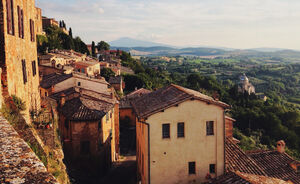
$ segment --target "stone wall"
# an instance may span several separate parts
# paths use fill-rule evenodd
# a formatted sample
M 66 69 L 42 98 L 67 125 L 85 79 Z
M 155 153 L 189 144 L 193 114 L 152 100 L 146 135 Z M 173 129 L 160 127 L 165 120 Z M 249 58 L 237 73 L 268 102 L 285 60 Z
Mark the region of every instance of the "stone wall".
M 15 95 L 19 97 L 26 102 L 27 112 L 26 110 L 25 117 L 28 123 L 30 122 L 29 111 L 33 109 L 38 110 L 40 109 L 39 79 L 39 74 L 33 75 L 33 71 L 32 62 L 36 60 L 36 71 L 38 71 L 37 58 L 37 46 L 36 41 L 31 41 L 30 24 L 30 18 L 35 22 L 36 16 L 35 0 L 26 1 L 22 0 L 14 0 L 14 5 L 13 9 L 14 15 L 14 23 L 15 31 L 14 35 L 7 34 L 6 4 L 6 0 L 1 0 L 3 6 L 3 10 L 1 14 L 2 24 L 1 28 L 3 28 L 4 38 L 4 44 L 5 58 L 3 63 L 5 63 L 5 67 L 3 67 L 3 73 L 6 74 L 7 86 L 9 95 Z M 17 6 L 23 9 L 24 15 L 24 39 L 19 37 L 18 21 L 18 17 Z M 22 60 L 26 60 L 26 71 L 27 81 L 24 85 L 23 77 L 22 64 Z M 35 29 L 37 27 L 35 23 Z
M 2 117 L 0 117 L 0 151 L 1 155 L 0 160 L 0 183 L 37 183 L 44 184 L 58 183 L 52 175 L 48 173 L 46 168 L 43 164 L 29 147 L 24 140 L 20 138 L 18 134 L 10 124 Z
M 42 23 L 42 11 L 41 9 L 36 7 L 36 16 L 35 20 L 36 24 L 36 34 L 39 35 L 43 35 L 44 33 Z

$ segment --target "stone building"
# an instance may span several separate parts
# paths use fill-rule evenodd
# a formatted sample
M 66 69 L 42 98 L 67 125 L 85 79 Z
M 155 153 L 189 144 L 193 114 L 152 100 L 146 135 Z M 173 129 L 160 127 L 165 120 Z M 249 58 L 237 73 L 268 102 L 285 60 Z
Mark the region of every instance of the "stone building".
M 26 120 L 29 120 L 29 110 L 39 110 L 40 107 L 39 81 L 37 55 L 36 33 L 39 31 L 36 29 L 42 25 L 36 25 L 40 22 L 36 20 L 36 9 L 34 0 L 25 1 L 21 0 L 1 0 L 0 13 L 0 60 L 2 71 L 1 79 L 2 85 L 2 93 L 5 99 L 10 95 L 16 95 L 26 102 L 26 109 L 25 116 Z
M 241 76 L 240 77 L 240 81 L 238 85 L 238 91 L 242 93 L 247 92 L 249 95 L 253 93 L 255 94 L 255 88 L 249 81 L 248 77 L 244 74 Z
M 65 154 L 67 159 L 85 161 L 94 166 L 99 168 L 99 174 L 105 172 L 112 162 L 118 161 L 119 147 L 119 121 L 118 117 L 119 113 L 119 109 L 118 102 L 113 95 L 102 94 L 98 92 L 95 92 L 81 88 L 73 87 L 53 94 L 50 98 L 56 100 L 59 114 L 59 128 L 64 147 Z
M 42 20 L 42 10 L 40 8 L 36 7 L 36 19 L 35 17 L 36 21 L 36 32 L 37 30 L 36 34 L 39 35 L 45 35 L 45 32 L 43 31 Z
M 99 78 L 101 79 L 89 77 L 79 73 L 63 74 L 65 73 L 53 73 L 48 75 L 42 76 L 42 79 L 40 83 L 40 91 L 42 99 L 47 97 L 54 93 L 68 89 L 72 87 L 76 87 L 83 88 L 89 90 L 106 94 L 109 96 L 111 94 L 107 91 L 109 90 L 108 88 L 109 84 L 106 82 L 104 78 Z
M 123 93 L 123 89 L 125 89 L 125 82 L 123 80 L 122 76 L 118 75 L 120 76 L 114 76 L 109 78 L 109 81 L 108 81 L 111 86 L 114 87 L 115 90 L 120 92 Z
M 199 183 L 207 181 L 208 178 L 214 178 L 223 175 L 225 171 L 225 156 L 224 152 L 225 142 L 225 116 L 224 112 L 228 105 L 198 92 L 172 84 L 172 85 L 162 88 L 150 93 L 146 94 L 131 103 L 137 116 L 136 128 L 137 140 L 137 154 L 138 178 L 142 184 L 157 183 L 183 183 Z
M 44 30 L 49 27 L 52 26 L 60 27 L 59 26 L 59 25 L 57 21 L 53 18 L 48 18 L 43 16 L 42 19 L 42 26 Z

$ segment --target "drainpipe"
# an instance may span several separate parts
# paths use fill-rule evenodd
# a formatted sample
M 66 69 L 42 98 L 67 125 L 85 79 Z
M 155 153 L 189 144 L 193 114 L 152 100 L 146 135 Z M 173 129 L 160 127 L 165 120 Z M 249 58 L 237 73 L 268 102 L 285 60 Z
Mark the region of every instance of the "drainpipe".
M 148 184 L 150 184 L 150 124 L 146 122 L 142 122 L 144 121 L 140 122 L 146 125 L 147 125 L 148 129 Z
M 224 109 L 223 114 L 223 129 L 224 143 L 224 174 L 226 171 L 226 155 L 225 157 L 226 151 L 225 152 L 226 147 L 225 149 L 226 144 L 226 140 L 225 129 L 225 115 L 226 111 L 225 113 L 226 109 Z

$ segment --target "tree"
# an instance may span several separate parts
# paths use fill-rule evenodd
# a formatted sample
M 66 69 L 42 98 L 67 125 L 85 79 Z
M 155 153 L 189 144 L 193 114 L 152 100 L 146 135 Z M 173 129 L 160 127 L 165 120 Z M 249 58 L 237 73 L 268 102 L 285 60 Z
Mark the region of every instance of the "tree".
M 95 43 L 96 42 L 92 41 L 92 46 L 91 51 L 92 49 L 91 53 L 92 51 L 92 56 L 95 57 L 96 57 L 95 47 Z
M 109 78 L 116 75 L 115 74 L 110 68 L 102 68 L 100 74 L 101 76 L 105 78 L 106 81 L 109 81 Z
M 73 37 L 72 28 L 70 26 L 69 31 L 69 35 L 72 39 Z
M 98 43 L 97 46 L 97 47 L 99 51 L 106 50 L 110 50 L 110 45 L 104 41 L 102 41 Z
M 74 39 L 75 51 L 83 53 L 89 55 L 89 51 L 86 44 L 82 41 L 80 37 L 75 37 Z

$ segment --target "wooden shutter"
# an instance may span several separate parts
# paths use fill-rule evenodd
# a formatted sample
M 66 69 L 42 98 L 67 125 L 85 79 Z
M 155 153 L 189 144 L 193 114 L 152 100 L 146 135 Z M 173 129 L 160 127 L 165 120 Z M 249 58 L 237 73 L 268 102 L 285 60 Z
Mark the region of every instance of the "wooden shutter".
M 26 61 L 24 60 L 22 60 L 22 67 L 23 77 L 23 81 L 25 85 L 27 81 L 27 77 L 26 66 Z
M 24 17 L 23 10 L 22 8 L 20 12 L 21 16 L 21 38 L 24 38 Z
M 13 21 L 13 1 L 11 0 L 6 0 L 7 16 L 7 28 L 8 34 L 14 35 L 12 34 L 14 34 Z
M 31 41 L 34 42 L 35 40 L 35 35 L 34 26 L 34 22 L 31 18 L 30 20 L 30 27 L 31 37 Z
M 18 20 L 18 27 L 19 37 L 22 38 L 21 23 L 21 11 L 20 6 L 17 6 Z
M 32 61 L 32 66 L 33 76 L 37 75 L 36 74 L 36 61 Z

